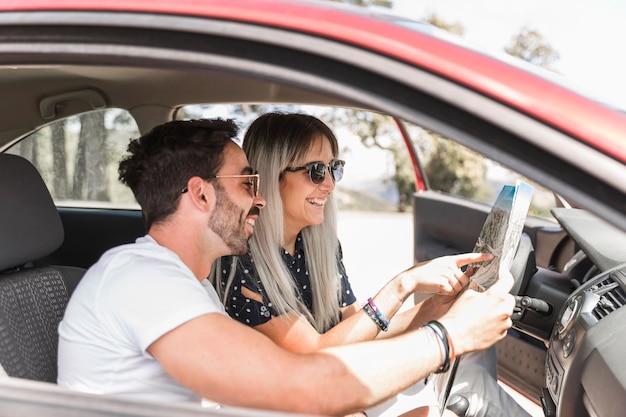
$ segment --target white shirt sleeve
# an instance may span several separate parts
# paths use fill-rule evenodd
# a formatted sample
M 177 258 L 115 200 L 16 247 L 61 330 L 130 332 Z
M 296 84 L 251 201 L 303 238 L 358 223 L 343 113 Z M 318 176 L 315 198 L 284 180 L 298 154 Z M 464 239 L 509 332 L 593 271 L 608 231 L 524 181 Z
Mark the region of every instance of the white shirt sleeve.
M 94 307 L 95 313 L 113 330 L 119 333 L 120 339 L 130 341 L 145 351 L 159 337 L 186 322 L 201 315 L 211 313 L 224 313 L 223 307 L 217 298 L 213 299 L 199 280 L 189 272 L 172 262 L 160 262 L 154 259 L 145 259 L 126 267 L 126 271 L 119 276 L 109 273 L 98 290 Z
M 146 350 L 160 337 L 184 323 L 202 315 L 214 313 L 226 315 L 224 308 L 212 286 L 202 284 L 176 254 L 161 246 L 148 236 L 138 239 L 136 243 L 115 248 L 105 253 L 99 261 L 89 269 L 72 295 L 59 329 L 59 385 L 72 389 L 95 393 L 124 395 L 138 398 L 165 401 L 184 401 L 196 399 L 195 394 L 171 378 L 160 365 Z

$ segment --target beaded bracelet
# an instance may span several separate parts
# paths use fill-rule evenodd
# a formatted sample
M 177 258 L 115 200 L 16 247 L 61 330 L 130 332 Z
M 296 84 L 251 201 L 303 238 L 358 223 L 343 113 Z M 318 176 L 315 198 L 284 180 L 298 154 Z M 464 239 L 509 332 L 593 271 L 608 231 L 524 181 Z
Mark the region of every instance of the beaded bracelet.
M 383 314 L 378 308 L 373 299 L 371 297 L 369 298 L 368 299 L 368 303 L 372 309 L 376 314 L 376 315 L 385 325 L 385 327 L 388 327 L 390 323 L 390 320 L 386 318 Z
M 367 303 L 363 305 L 363 308 L 366 312 L 372 321 L 376 324 L 378 328 L 384 332 L 387 332 L 390 322 L 380 311 L 376 305 L 372 298 L 369 298 Z
M 451 363 L 455 359 L 455 354 L 454 347 L 447 331 L 443 325 L 437 321 L 432 320 L 425 325 L 433 330 L 442 344 L 444 348 L 444 359 L 442 364 L 439 368 L 435 373 L 442 373 L 448 371 Z
M 388 329 L 385 325 L 376 314 L 375 312 L 368 303 L 367 303 L 363 305 L 363 309 L 367 314 L 371 320 L 375 323 L 378 328 L 383 331 L 387 331 Z

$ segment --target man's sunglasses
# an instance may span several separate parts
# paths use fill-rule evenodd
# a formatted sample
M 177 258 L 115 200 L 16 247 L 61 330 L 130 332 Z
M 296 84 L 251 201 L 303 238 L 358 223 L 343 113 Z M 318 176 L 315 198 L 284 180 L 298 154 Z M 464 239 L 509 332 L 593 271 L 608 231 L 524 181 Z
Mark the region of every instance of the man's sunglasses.
M 285 168 L 285 171 L 294 172 L 302 170 L 307 170 L 312 183 L 317 185 L 323 183 L 327 170 L 331 175 L 332 179 L 336 182 L 340 181 L 343 176 L 345 161 L 341 160 L 332 160 L 328 165 L 320 161 L 312 162 L 300 167 L 289 167 Z
M 221 175 L 211 176 L 204 179 L 207 180 L 217 178 L 248 178 L 249 182 L 248 184 L 251 190 L 253 197 L 258 197 L 260 179 L 260 175 L 257 173 L 255 174 L 251 174 L 229 175 Z M 182 189 L 181 193 L 186 193 L 189 189 L 186 187 Z

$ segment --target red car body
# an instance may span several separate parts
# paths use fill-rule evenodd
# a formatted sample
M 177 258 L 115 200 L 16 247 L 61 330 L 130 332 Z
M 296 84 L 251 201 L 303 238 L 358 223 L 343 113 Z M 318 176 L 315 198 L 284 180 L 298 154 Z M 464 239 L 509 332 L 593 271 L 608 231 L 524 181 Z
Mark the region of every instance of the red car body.
M 145 130 L 184 105 L 196 86 L 187 84 L 179 96 L 177 90 L 186 77 L 195 76 L 213 89 L 211 76 L 234 75 L 233 90 L 237 81 L 249 81 L 254 91 L 250 103 L 295 95 L 305 103 L 358 107 L 392 116 L 398 126 L 414 166 L 416 185 L 413 233 L 415 262 L 431 258 L 423 254 L 432 249 L 444 253 L 465 250 L 467 245 L 453 245 L 461 237 L 473 244 L 478 233 L 470 225 L 480 228 L 489 209 L 429 192 L 428 182 L 404 122 L 426 127 L 511 167 L 616 227 L 611 237 L 618 243 L 626 227 L 626 113 L 602 101 L 585 96 L 557 75 L 547 74 L 509 58 L 495 57 L 467 46 L 432 27 L 397 16 L 325 2 L 286 0 L 5 0 L 0 2 L 0 92 L 0 111 L 9 115 L 0 121 L 0 151 L 5 151 L 25 136 L 61 118 L 64 108 L 70 117 L 96 108 L 52 102 L 52 118 L 46 118 L 39 107 L 42 98 L 82 88 L 110 88 L 102 92 L 104 106 L 137 112 L 140 130 Z M 199 415 L 197 408 L 142 403 L 67 392 L 52 386 L 7 378 L 0 381 L 0 408 L 13 416 L 26 413 L 47 416 L 72 415 Z M 540 350 L 545 354 L 550 338 L 559 321 L 558 314 L 570 295 L 569 275 L 555 269 L 555 264 L 565 264 L 580 242 L 556 224 L 534 221 L 530 228 L 544 245 L 537 252 L 548 249 L 537 264 L 545 269 L 533 296 L 556 293 L 550 318 L 538 317 L 524 328 L 546 344 Z M 612 405 L 600 394 L 590 400 L 579 393 L 591 393 L 597 376 L 584 377 L 590 372 L 584 357 L 573 372 L 563 372 L 564 390 L 554 395 L 558 417 L 613 416 L 605 410 Z M 110 227 L 105 218 L 131 217 L 135 227 L 141 223 L 141 214 L 107 210 L 96 213 L 103 226 L 94 232 L 91 210 L 67 210 L 62 214 L 78 219 L 65 235 L 75 253 L 87 246 L 99 255 L 105 248 L 98 245 L 112 234 L 122 242 L 121 226 Z M 192 36 L 195 41 L 232 39 L 243 49 L 232 52 L 226 49 L 184 50 L 189 56 L 172 56 Z M 136 77 L 155 69 L 176 81 L 166 85 Z M 209 415 L 271 415 L 266 412 L 234 409 L 226 412 L 202 411 Z M 124 90 L 137 81 L 146 100 L 138 101 Z M 247 84 L 231 96 L 226 102 L 244 102 Z M 309 69 L 280 55 L 291 51 L 296 60 L 307 56 Z M 261 45 L 275 55 L 272 60 L 249 51 Z M 443 217 L 443 203 L 463 210 Z M 624 248 L 611 243 L 597 251 L 618 252 Z M 610 273 L 624 264 L 604 264 L 600 271 Z M 192 105 L 214 97 L 191 94 Z M 614 405 L 626 407 L 626 400 L 619 390 Z M 599 343 L 588 348 L 596 353 L 608 347 Z M 24 70 L 24 78 L 13 78 L 12 69 Z M 24 96 L 7 90 L 25 85 Z M 431 213 L 417 212 L 424 200 Z M 615 326 L 601 334 L 622 333 Z M 607 383 L 601 387 L 620 387 L 620 383 Z M 158 95 L 160 90 L 172 91 L 170 95 Z M 85 29 L 79 34 L 70 33 L 75 28 Z M 86 264 L 92 260 L 77 254 Z M 210 62 L 216 56 L 224 62 Z M 252 63 L 252 68 L 236 67 Z

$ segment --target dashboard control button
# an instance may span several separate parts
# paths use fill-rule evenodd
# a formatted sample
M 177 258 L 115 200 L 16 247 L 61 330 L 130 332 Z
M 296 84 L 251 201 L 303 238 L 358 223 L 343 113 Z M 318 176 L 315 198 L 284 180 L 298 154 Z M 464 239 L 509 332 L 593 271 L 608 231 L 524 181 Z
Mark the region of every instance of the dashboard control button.
M 562 346 L 563 353 L 563 357 L 566 358 L 571 354 L 575 346 L 576 338 L 576 331 L 577 330 L 573 329 L 572 330 L 568 332 L 563 341 L 563 348 Z

